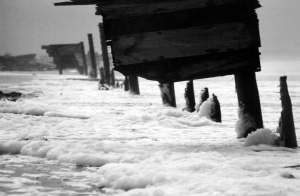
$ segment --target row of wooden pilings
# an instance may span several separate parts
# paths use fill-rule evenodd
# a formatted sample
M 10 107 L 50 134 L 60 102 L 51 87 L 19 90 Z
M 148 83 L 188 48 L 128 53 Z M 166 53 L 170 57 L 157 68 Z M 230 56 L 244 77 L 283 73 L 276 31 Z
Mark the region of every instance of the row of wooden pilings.
M 257 129 L 264 127 L 263 122 L 259 93 L 256 79 L 256 75 L 254 71 L 241 71 L 234 74 L 237 97 L 238 97 L 238 105 L 239 109 L 238 114 L 239 119 L 246 119 L 251 121 L 252 123 L 244 132 L 240 137 L 247 137 L 249 134 Z M 297 147 L 297 142 L 293 118 L 292 105 L 288 91 L 287 83 L 286 81 L 287 77 L 285 76 L 280 78 L 280 94 L 282 106 L 281 118 L 279 124 L 280 142 L 280 146 L 295 148 Z M 99 29 L 101 44 L 103 63 L 103 67 L 100 68 L 100 84 L 104 84 L 114 86 L 115 83 L 113 70 L 110 65 L 106 40 L 102 23 L 99 24 Z M 193 80 L 189 80 L 187 84 L 185 91 L 186 106 L 185 110 L 189 112 L 199 111 L 200 106 L 209 96 L 207 87 L 204 89 L 200 97 L 200 102 L 196 109 Z M 159 87 L 163 104 L 167 106 L 176 107 L 176 99 L 174 86 L 174 82 L 160 82 Z M 136 75 L 126 75 L 124 83 L 124 90 L 136 95 L 140 94 L 138 78 Z M 97 77 L 97 68 L 92 35 L 90 33 L 88 36 L 89 41 L 91 61 L 92 63 L 93 77 Z M 215 95 L 212 95 L 212 100 L 216 103 L 218 111 L 212 117 L 214 121 L 221 122 L 221 113 L 219 101 Z

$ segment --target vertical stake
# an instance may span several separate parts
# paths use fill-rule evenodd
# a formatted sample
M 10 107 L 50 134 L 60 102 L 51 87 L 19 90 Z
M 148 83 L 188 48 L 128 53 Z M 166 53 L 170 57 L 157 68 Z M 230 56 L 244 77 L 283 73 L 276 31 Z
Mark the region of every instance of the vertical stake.
M 129 85 L 129 89 L 130 93 L 137 95 L 141 94 L 140 93 L 138 79 L 138 77 L 134 75 L 129 75 L 128 80 Z
M 287 83 L 287 76 L 284 76 L 280 77 L 280 96 L 282 108 L 282 110 L 279 125 L 280 139 L 282 144 L 281 145 L 285 147 L 293 148 L 297 148 L 298 147 L 297 143 L 297 139 L 296 137 L 294 121 L 292 109 L 292 103 L 289 95 Z
M 110 67 L 108 51 L 107 46 L 105 35 L 103 24 L 104 23 L 99 23 L 99 29 L 101 45 L 102 53 L 103 62 L 105 73 L 105 84 L 110 85 L 110 77 L 111 71 Z
M 88 75 L 87 61 L 86 58 L 84 44 L 83 42 L 80 42 L 81 52 L 82 53 L 83 65 L 84 66 L 83 71 L 84 75 Z
M 93 78 L 97 78 L 97 66 L 95 53 L 93 40 L 93 36 L 92 34 L 88 34 L 89 47 L 90 51 L 91 65 L 92 70 L 90 74 L 91 77 Z

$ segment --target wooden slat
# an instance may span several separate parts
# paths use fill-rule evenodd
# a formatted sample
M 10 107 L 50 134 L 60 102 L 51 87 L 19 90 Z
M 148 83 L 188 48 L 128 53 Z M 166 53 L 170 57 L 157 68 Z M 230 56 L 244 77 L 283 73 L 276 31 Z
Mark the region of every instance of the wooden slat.
M 137 16 L 142 15 L 164 13 L 173 12 L 190 9 L 201 8 L 213 7 L 226 5 L 239 6 L 245 7 L 249 9 L 255 9 L 261 6 L 257 0 L 163 0 L 165 1 L 159 0 L 103 0 L 98 3 L 97 13 L 103 15 L 105 20 L 116 18 L 120 18 L 126 16 L 126 17 L 131 16 Z
M 124 35 L 112 40 L 112 49 L 114 56 L 114 62 L 116 66 L 125 65 L 136 64 L 175 58 L 204 55 L 219 53 L 235 50 L 235 51 L 255 46 L 259 47 L 259 36 L 256 31 L 257 25 L 252 25 L 244 23 L 229 23 L 227 24 L 210 25 L 167 31 L 162 31 L 134 34 Z
M 220 54 L 215 54 L 203 56 L 185 57 L 183 58 L 167 59 L 160 61 L 151 62 L 125 66 L 116 66 L 115 69 L 125 74 L 131 73 L 150 80 L 154 80 L 162 82 L 175 82 L 193 79 L 199 79 L 203 78 L 227 75 L 236 73 L 242 70 L 256 71 L 260 71 L 260 64 L 259 53 L 257 47 L 233 52 L 228 52 Z

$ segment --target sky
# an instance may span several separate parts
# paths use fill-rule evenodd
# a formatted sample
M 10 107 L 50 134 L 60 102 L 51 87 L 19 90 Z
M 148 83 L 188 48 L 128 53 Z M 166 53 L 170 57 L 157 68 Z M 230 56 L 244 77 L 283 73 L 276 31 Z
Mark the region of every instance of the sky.
M 67 43 L 85 41 L 87 48 L 87 33 L 93 33 L 96 50 L 100 51 L 99 34 L 97 24 L 102 20 L 100 16 L 95 16 L 95 6 L 82 6 L 60 7 L 55 7 L 53 3 L 62 0 L 0 0 L 0 54 L 9 53 L 15 55 L 29 53 L 45 53 L 40 49 L 42 44 Z M 260 0 L 263 7 L 258 10 L 260 22 L 260 28 L 262 43 L 261 51 L 263 60 L 300 60 L 300 39 L 299 35 L 300 29 L 300 14 L 299 10 L 300 4 L 300 0 Z

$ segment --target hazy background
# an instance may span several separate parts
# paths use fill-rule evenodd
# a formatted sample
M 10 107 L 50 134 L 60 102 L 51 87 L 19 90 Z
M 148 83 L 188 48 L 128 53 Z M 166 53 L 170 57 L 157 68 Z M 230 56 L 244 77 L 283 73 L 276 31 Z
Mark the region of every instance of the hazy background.
M 95 11 L 95 6 L 54 7 L 53 3 L 64 0 L 0 0 L 0 54 L 9 53 L 15 55 L 29 53 L 45 54 L 45 52 L 40 49 L 43 44 L 65 43 L 85 41 L 87 48 L 87 33 L 93 33 L 96 50 L 100 51 L 99 34 L 97 24 L 101 21 L 101 17 L 94 15 Z M 300 61 L 299 55 L 300 53 L 300 40 L 299 36 L 300 28 L 300 14 L 299 10 L 300 4 L 300 0 L 260 0 L 263 7 L 258 10 L 260 22 L 260 27 L 262 42 L 262 59 L 264 62 L 283 61 Z M 295 70 L 300 70 L 294 63 L 286 63 L 285 69 L 287 68 Z M 279 66 L 272 67 L 272 63 L 267 63 L 266 70 L 279 68 Z

